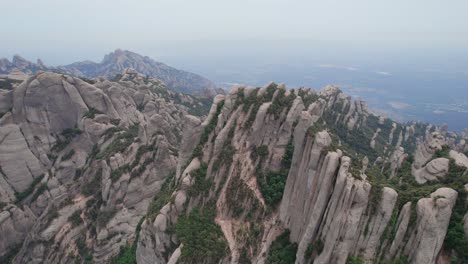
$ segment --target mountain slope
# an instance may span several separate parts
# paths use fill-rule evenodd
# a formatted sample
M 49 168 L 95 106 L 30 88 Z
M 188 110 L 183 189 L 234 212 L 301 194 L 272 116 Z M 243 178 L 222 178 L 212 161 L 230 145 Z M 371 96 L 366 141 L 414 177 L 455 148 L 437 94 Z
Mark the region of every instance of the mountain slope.
M 369 113 L 365 102 L 347 97 L 336 87 L 328 86 L 317 92 L 310 89 L 289 90 L 273 83 L 260 88 L 236 86 L 227 95 L 216 95 L 206 118 L 187 115 L 191 112 L 203 112 L 205 102 L 191 96 L 170 91 L 160 81 L 127 69 L 111 81 L 102 78 L 82 79 L 63 74 L 39 72 L 19 85 L 0 92 L 0 105 L 3 113 L 0 119 L 0 232 L 0 262 L 31 263 L 296 263 L 445 263 L 451 260 L 464 264 L 468 259 L 466 185 L 468 181 L 467 134 L 450 133 L 439 127 L 415 122 L 402 124 Z
M 48 263 L 66 263 L 93 259 L 99 263 L 117 254 L 122 246 L 131 240 L 140 219 L 146 214 L 147 206 L 166 178 L 177 170 L 177 162 L 185 158 L 178 151 L 185 136 L 183 128 L 190 130 L 200 122 L 195 117 L 187 116 L 189 110 L 203 108 L 203 102 L 193 97 L 168 90 L 162 82 L 128 69 L 114 83 L 104 79 L 85 80 L 61 74 L 46 72 L 38 72 L 14 89 L 0 94 L 0 102 L 6 107 L 0 120 L 0 235 L 0 263 L 8 263 L 7 259 L 16 256 L 15 263 L 29 263 L 37 261 Z
M 370 114 L 364 102 L 346 97 L 335 87 L 326 87 L 318 93 L 308 90 L 289 91 L 273 84 L 261 88 L 235 87 L 227 96 L 217 96 L 192 155 L 193 159 L 181 174 L 169 183 L 171 195 L 161 200 L 156 199 L 157 209 L 143 222 L 136 256 L 138 263 L 163 263 L 167 262 L 194 263 L 344 263 L 353 260 L 357 263 L 376 263 L 387 261 L 418 263 L 435 263 L 450 254 L 461 263 L 466 260 L 465 252 L 467 239 L 462 230 L 455 231 L 463 223 L 463 216 L 466 212 L 464 184 L 468 182 L 466 166 L 455 161 L 455 152 L 446 152 L 446 145 L 466 149 L 466 143 L 460 143 L 460 136 L 446 133 L 433 126 L 416 123 L 403 125 Z M 433 179 L 430 183 L 420 184 L 414 179 L 422 176 Z M 441 158 L 454 161 L 448 167 L 436 161 Z M 175 243 L 169 235 L 175 235 L 180 239 Z M 207 226 L 202 230 L 190 232 L 200 226 Z
M 16 68 L 28 74 L 32 74 L 39 70 L 46 70 L 50 71 L 61 72 L 75 76 L 91 78 L 102 76 L 109 78 L 113 78 L 127 68 L 132 68 L 136 70 L 140 73 L 163 81 L 167 87 L 173 90 L 190 94 L 209 95 L 213 95 L 216 86 L 213 82 L 199 75 L 192 73 L 176 69 L 165 64 L 154 60 L 146 56 L 142 56 L 133 52 L 119 49 L 109 54 L 105 55 L 104 59 L 99 64 L 91 61 L 76 62 L 66 66 L 50 67 L 44 65 L 39 59 L 37 63 L 32 63 L 16 54 L 11 62 L 6 59 L 0 59 L 0 73 L 9 73 Z
M 145 56 L 142 56 L 133 52 L 118 50 L 106 55 L 101 63 L 96 63 L 88 61 L 75 63 L 58 68 L 77 76 L 91 77 L 104 76 L 111 78 L 120 73 L 127 68 L 132 68 L 143 74 L 162 80 L 168 88 L 181 92 L 192 94 L 201 94 L 207 90 L 216 89 L 215 84 L 207 79 L 196 74 L 176 69 Z

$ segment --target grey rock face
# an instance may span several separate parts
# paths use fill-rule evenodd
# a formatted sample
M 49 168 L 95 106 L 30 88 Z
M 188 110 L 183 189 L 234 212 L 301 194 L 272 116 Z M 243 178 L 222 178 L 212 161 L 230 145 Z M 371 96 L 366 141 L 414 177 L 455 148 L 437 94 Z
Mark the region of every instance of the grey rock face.
M 43 174 L 45 170 L 43 166 L 37 158 L 31 151 L 23 135 L 19 126 L 14 124 L 0 126 L 0 138 L 2 139 L 0 143 L 0 167 L 3 169 L 0 171 L 0 175 L 8 185 L 1 186 L 7 190 L 19 192 L 26 190 L 32 182 L 34 178 L 36 178 Z M 12 197 L 14 193 L 9 193 L 8 196 Z
M 32 211 L 27 207 L 23 210 L 12 205 L 3 209 L 0 213 L 0 233 L 2 237 L 0 240 L 0 256 L 4 255 L 10 250 L 15 247 L 19 246 L 28 234 L 36 220 L 36 217 Z
M 442 246 L 450 219 L 451 213 L 457 197 L 457 192 L 449 188 L 441 188 L 432 193 L 430 198 L 424 198 L 419 200 L 416 207 L 418 219 L 417 220 L 417 227 L 410 237 L 407 245 L 404 251 L 409 253 L 409 258 L 412 263 L 435 263 L 438 254 Z
M 441 251 L 458 192 L 448 188 L 440 188 L 427 197 L 408 197 L 404 187 L 420 188 L 403 179 L 412 175 L 390 180 L 401 168 L 408 155 L 400 145 L 416 150 L 412 173 L 420 182 L 444 178 L 448 171 L 449 158 L 433 159 L 433 154 L 445 144 L 454 145 L 453 135 L 429 132 L 436 128 L 412 124 L 404 128 L 370 114 L 364 101 L 348 98 L 335 86 L 325 87 L 321 92 L 290 90 L 272 83 L 258 89 L 237 85 L 229 94 L 216 96 L 205 120 L 187 113 L 203 103 L 195 97 L 167 90 L 162 82 L 146 76 L 133 69 L 126 69 L 113 81 L 97 78 L 89 80 L 51 73 L 37 73 L 0 99 L 0 103 L 12 108 L 0 119 L 0 166 L 0 232 L 11 239 L 0 242 L 0 255 L 20 247 L 14 263 L 70 263 L 74 256 L 88 258 L 98 263 L 112 262 L 122 246 L 136 246 L 136 262 L 141 263 L 182 263 L 190 243 L 183 243 L 174 231 L 179 219 L 194 208 L 209 208 L 215 211 L 209 220 L 228 250 L 218 263 L 242 263 L 247 258 L 254 263 L 266 263 L 274 240 L 286 230 L 290 231 L 289 241 L 297 244 L 296 263 L 346 263 L 350 257 L 359 257 L 366 264 L 405 257 L 412 263 L 435 263 Z M 462 167 L 466 157 L 451 152 L 449 157 Z M 416 146 L 415 134 L 428 136 Z M 281 178 L 272 184 L 268 177 Z M 125 53 L 116 56 L 126 62 Z
M 449 168 L 449 160 L 446 158 L 436 158 L 438 159 L 431 160 L 429 163 L 419 170 L 414 170 L 413 173 L 417 182 L 420 183 L 424 183 L 428 181 L 435 180 L 439 178 L 443 178 L 447 173 Z
M 14 261 L 20 263 L 32 262 L 65 263 L 71 261 L 69 253 L 82 254 L 76 251 L 78 241 L 87 240 L 85 248 L 96 262 L 106 262 L 135 237 L 135 229 L 139 221 L 146 212 L 149 204 L 167 177 L 175 171 L 179 153 L 185 162 L 195 143 L 183 143 L 184 147 L 178 152 L 181 141 L 190 141 L 194 138 L 187 134 L 182 136 L 183 127 L 187 124 L 187 129 L 194 129 L 201 124 L 195 117 L 187 117 L 187 122 L 182 121 L 190 107 L 200 103 L 196 98 L 167 90 L 161 81 L 143 75 L 132 70 L 125 70 L 118 82 L 97 79 L 87 82 L 77 78 L 55 73 L 40 72 L 32 76 L 8 94 L 2 93 L 2 104 L 12 108 L 1 120 L 0 133 L 0 201 L 2 205 L 0 231 L 3 236 L 11 238 L 0 244 L 0 256 L 17 246 L 21 247 Z M 10 205 L 16 201 L 24 205 L 22 209 Z M 24 195 L 21 201 L 17 201 L 18 194 Z M 41 182 L 33 181 L 45 175 Z M 181 101 L 184 105 L 174 102 L 174 98 Z M 140 110 L 138 104 L 145 105 Z M 70 221 L 77 222 L 71 226 Z

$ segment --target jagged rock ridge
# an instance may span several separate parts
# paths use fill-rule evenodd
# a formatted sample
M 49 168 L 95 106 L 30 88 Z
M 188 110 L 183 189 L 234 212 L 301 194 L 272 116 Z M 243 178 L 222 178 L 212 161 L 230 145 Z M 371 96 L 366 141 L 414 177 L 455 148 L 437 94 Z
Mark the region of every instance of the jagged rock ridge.
M 207 117 L 202 119 L 186 114 L 204 103 L 196 98 L 166 90 L 163 83 L 128 68 L 113 82 L 99 78 L 85 81 L 65 75 L 50 73 L 38 73 L 10 91 L 0 94 L 0 101 L 8 110 L 0 120 L 1 149 L 0 160 L 0 200 L 2 204 L 0 231 L 10 238 L 0 244 L 0 255 L 12 256 L 15 263 L 111 262 L 126 258 L 142 263 L 274 263 L 277 259 L 290 263 L 345 263 L 351 260 L 364 263 L 395 261 L 414 263 L 443 263 L 451 258 L 463 262 L 467 226 L 465 185 L 468 181 L 466 169 L 466 134 L 453 134 L 439 127 L 418 123 L 401 124 L 371 114 L 363 101 L 346 97 L 336 86 L 328 86 L 317 92 L 310 89 L 289 90 L 273 83 L 260 88 L 236 86 L 226 95 L 216 96 Z M 18 169 L 20 162 L 26 164 L 24 172 Z
M 11 73 L 15 68 L 28 74 L 33 74 L 38 70 L 44 70 L 60 72 L 80 77 L 92 78 L 102 76 L 109 78 L 113 78 L 127 68 L 132 68 L 145 75 L 161 80 L 167 87 L 176 91 L 192 94 L 207 95 L 213 95 L 217 86 L 209 80 L 199 75 L 174 68 L 145 56 L 140 55 L 130 51 L 118 49 L 106 55 L 100 63 L 89 61 L 76 62 L 65 66 L 51 67 L 45 66 L 42 61 L 38 59 L 37 63 L 30 62 L 18 55 L 14 56 L 12 62 L 4 58 L 0 60 L 0 74 Z

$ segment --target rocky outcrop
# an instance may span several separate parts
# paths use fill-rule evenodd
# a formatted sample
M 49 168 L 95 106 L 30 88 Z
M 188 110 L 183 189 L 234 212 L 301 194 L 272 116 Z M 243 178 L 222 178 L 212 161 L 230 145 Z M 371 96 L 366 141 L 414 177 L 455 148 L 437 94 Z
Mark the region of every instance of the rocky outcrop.
M 448 173 L 449 167 L 449 160 L 446 158 L 436 158 L 438 159 L 434 159 L 429 162 L 422 168 L 418 170 L 414 170 L 413 173 L 417 182 L 422 184 L 423 183 L 441 178 L 443 178 Z
M 436 150 L 440 150 L 445 144 L 445 139 L 440 133 L 434 132 L 427 135 L 424 141 L 420 142 L 417 147 L 416 151 L 414 155 L 414 159 L 413 168 L 418 169 L 422 168 L 432 157 Z
M 402 164 L 404 161 L 408 156 L 409 155 L 404 152 L 404 148 L 400 147 L 398 147 L 393 153 L 389 160 L 390 164 L 390 177 L 394 177 L 398 169 L 399 170 L 401 168 Z
M 347 164 L 343 161 L 335 184 L 335 188 L 331 196 L 326 213 L 326 217 L 322 223 L 320 239 L 324 242 L 323 250 L 320 254 L 314 261 L 314 263 L 345 263 L 358 235 L 358 224 L 367 206 L 369 192 L 371 187 L 369 183 L 358 180 L 347 173 Z M 301 264 L 301 253 L 306 251 L 300 251 L 301 245 L 300 243 L 296 261 Z
M 135 254 L 136 263 L 212 262 L 217 263 L 267 263 L 279 250 L 282 257 L 295 257 L 295 263 L 346 263 L 353 257 L 367 264 L 406 258 L 411 263 L 435 263 L 442 253 L 448 257 L 455 251 L 442 250 L 462 178 L 453 174 L 465 169 L 451 166 L 464 166 L 464 155 L 455 151 L 445 155 L 447 146 L 455 145 L 457 135 L 449 135 L 438 128 L 414 123 L 404 126 L 370 114 L 364 101 L 348 98 L 335 86 L 328 86 L 318 92 L 303 89 L 287 90 L 284 85 L 268 84 L 260 88 L 236 86 L 228 94 L 216 96 L 205 118 L 192 115 L 206 107 L 198 98 L 167 90 L 163 82 L 141 74 L 136 69 L 126 69 L 111 81 L 102 78 L 82 79 L 60 74 L 39 72 L 0 98 L 7 111 L 0 120 L 0 209 L 0 232 L 10 239 L 0 242 L 1 255 L 17 251 L 14 263 L 64 263 L 89 260 L 100 263 L 118 262 L 118 258 Z M 433 185 L 431 181 L 439 179 L 457 190 Z M 415 150 L 411 176 L 409 170 L 412 153 L 405 153 L 405 149 Z M 194 230 L 205 225 L 209 228 Z
M 4 208 L 3 208 L 0 214 L 0 233 L 2 236 L 0 243 L 0 256 L 4 255 L 14 248 L 20 246 L 25 238 L 28 234 L 32 226 L 36 220 L 36 217 L 32 211 L 27 207 L 22 210 L 14 205 L 10 205 Z
M 376 210 L 370 215 L 370 219 L 368 218 L 360 223 L 366 223 L 363 229 L 361 224 L 360 227 L 360 232 L 361 234 L 354 250 L 354 255 L 360 255 L 365 263 L 372 263 L 376 259 L 380 249 L 382 237 L 389 223 L 395 208 L 398 196 L 396 191 L 385 186 L 382 190 L 381 198 Z
M 38 72 L 9 93 L 10 97 L 2 97 L 6 105 L 10 99 L 11 112 L 2 116 L 0 130 L 0 200 L 2 207 L 2 223 L 0 227 L 2 237 L 12 237 L 0 246 L 0 256 L 18 245 L 20 249 L 15 259 L 16 263 L 35 262 L 59 263 L 70 262 L 72 254 L 82 259 L 86 256 L 97 262 L 106 262 L 135 237 L 135 230 L 140 220 L 146 213 L 149 204 L 168 176 L 176 172 L 179 153 L 182 161 L 186 161 L 195 144 L 189 133 L 183 133 L 183 128 L 196 130 L 200 123 L 196 117 L 187 115 L 187 110 L 204 105 L 194 97 L 180 94 L 167 90 L 161 81 L 145 76 L 131 69 L 126 69 L 114 83 L 104 79 L 86 80 L 56 73 Z M 21 207 L 12 207 L 13 202 L 20 203 Z M 80 241 L 87 241 L 83 247 Z
M 417 216 L 417 225 L 414 231 L 410 236 L 407 244 L 405 248 L 405 251 L 408 255 L 411 262 L 416 263 L 435 263 L 438 254 L 442 246 L 450 219 L 451 213 L 457 197 L 457 192 L 449 188 L 441 188 L 436 191 L 428 198 L 424 198 L 418 201 L 416 206 Z

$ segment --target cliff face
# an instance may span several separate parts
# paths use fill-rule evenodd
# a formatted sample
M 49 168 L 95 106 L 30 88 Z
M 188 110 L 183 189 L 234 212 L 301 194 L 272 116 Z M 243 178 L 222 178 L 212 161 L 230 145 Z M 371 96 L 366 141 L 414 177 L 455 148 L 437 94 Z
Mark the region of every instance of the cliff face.
M 466 180 L 465 167 L 447 163 L 450 157 L 441 152 L 445 144 L 435 143 L 431 139 L 443 139 L 441 134 L 431 132 L 437 128 L 415 124 L 401 125 L 368 113 L 362 101 L 351 101 L 335 87 L 327 87 L 318 93 L 307 90 L 291 91 L 271 84 L 262 88 L 234 87 L 228 95 L 217 97 L 204 127 L 200 143 L 195 142 L 194 158 L 179 177 L 181 188 L 172 194 L 172 200 L 164 205 L 154 221 L 147 218 L 142 227 L 142 235 L 137 250 L 138 263 L 170 262 L 190 262 L 198 257 L 189 243 L 203 243 L 204 237 L 194 237 L 192 241 L 184 239 L 179 240 L 181 224 L 176 220 L 192 210 L 215 202 L 216 213 L 210 221 L 216 223 L 224 236 L 220 238 L 228 250 L 215 260 L 221 262 L 244 263 L 275 263 L 274 259 L 285 259 L 285 251 L 275 256 L 277 238 L 286 230 L 293 249 L 294 261 L 298 263 L 345 263 L 351 259 L 365 263 L 384 261 L 406 261 L 410 263 L 434 263 L 442 261 L 444 241 L 452 241 L 446 235 L 457 198 L 460 183 Z M 426 168 L 438 163 L 440 159 L 447 160 L 444 175 L 434 178 L 439 180 L 450 174 L 453 179 L 420 185 L 417 181 L 420 174 L 410 168 L 422 164 Z M 190 192 L 197 180 L 212 183 L 202 192 Z M 148 241 L 165 241 L 161 245 L 173 245 L 160 248 Z M 462 261 L 462 256 L 452 250 L 453 257 Z M 205 166 L 201 177 L 197 178 L 200 166 Z M 201 248 L 208 251 L 213 249 L 209 247 Z M 426 169 L 430 175 L 434 170 Z
M 435 126 L 417 123 L 400 124 L 369 113 L 364 102 L 346 97 L 337 87 L 327 86 L 318 92 L 308 89 L 289 90 L 273 83 L 260 88 L 234 86 L 228 94 L 216 96 L 205 119 L 187 114 L 203 112 L 204 103 L 196 98 L 167 90 L 162 82 L 127 69 L 113 82 L 103 79 L 85 80 L 55 73 L 38 73 L 9 92 L 0 93 L 0 101 L 10 109 L 0 120 L 0 203 L 0 233 L 10 239 L 0 241 L 0 255 L 13 257 L 15 263 L 117 262 L 127 260 L 139 263 L 282 263 L 395 263 L 445 263 L 449 257 L 463 263 L 466 259 L 466 208 L 467 158 L 463 153 L 466 135 L 449 133 Z
M 182 128 L 200 125 L 198 119 L 187 115 L 188 111 L 200 109 L 204 104 L 193 97 L 168 91 L 161 82 L 128 69 L 123 72 L 120 79 L 113 83 L 103 79 L 86 80 L 55 73 L 39 72 L 5 95 L 11 108 L 0 120 L 0 188 L 1 216 L 0 227 L 2 238 L 0 244 L 0 255 L 16 254 L 15 263 L 55 263 L 70 262 L 74 259 L 104 261 L 117 254 L 121 247 L 134 238 L 135 230 L 140 220 L 146 213 L 149 204 L 168 176 L 175 172 L 179 158 L 178 150 L 184 137 Z

